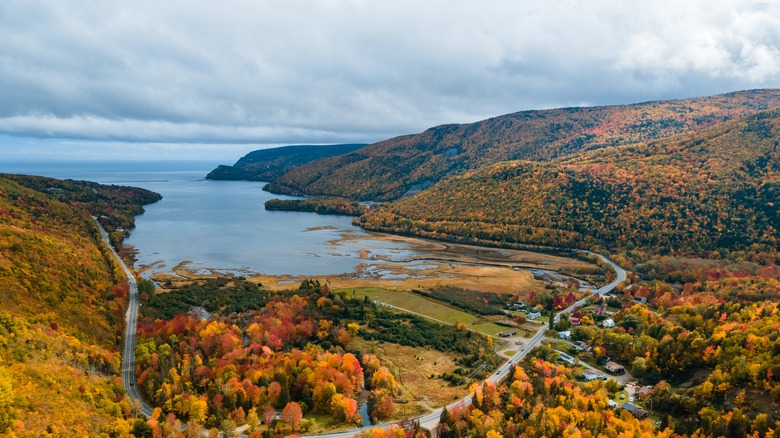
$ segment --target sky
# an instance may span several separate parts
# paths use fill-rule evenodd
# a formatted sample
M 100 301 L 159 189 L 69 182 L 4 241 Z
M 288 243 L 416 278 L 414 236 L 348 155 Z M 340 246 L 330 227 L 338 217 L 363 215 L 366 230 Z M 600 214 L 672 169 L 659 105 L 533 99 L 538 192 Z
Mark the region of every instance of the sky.
M 185 1 L 3 0 L 0 6 L 0 157 L 7 159 L 152 159 L 156 158 L 221 159 L 231 163 L 250 150 L 285 144 L 369 143 L 447 123 L 464 123 L 522 110 L 574 106 L 616 104 L 709 95 L 745 89 L 780 88 L 780 1 L 644 0 L 629 1 L 433 0 Z

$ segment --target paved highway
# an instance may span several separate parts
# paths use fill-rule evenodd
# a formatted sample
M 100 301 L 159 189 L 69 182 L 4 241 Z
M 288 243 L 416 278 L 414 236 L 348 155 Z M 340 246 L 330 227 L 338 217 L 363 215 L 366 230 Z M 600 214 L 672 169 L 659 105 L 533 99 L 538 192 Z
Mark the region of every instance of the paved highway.
M 135 368 L 134 355 L 134 351 L 136 339 L 136 330 L 138 311 L 138 290 L 134 275 L 111 245 L 107 232 L 96 219 L 102 238 L 116 260 L 122 268 L 127 278 L 129 288 L 128 303 L 128 309 L 126 314 L 125 329 L 125 338 L 122 362 L 122 376 L 123 384 L 130 399 L 132 404 L 137 408 L 140 413 L 147 417 L 152 416 L 153 410 L 141 397 L 135 385 L 135 379 L 134 372 Z
M 555 317 L 555 323 L 559 320 L 561 314 L 570 313 L 576 308 L 583 305 L 589 296 L 595 293 L 602 294 L 612 291 L 615 287 L 626 279 L 626 271 L 621 268 L 615 263 L 602 255 L 588 251 L 581 251 L 587 254 L 595 255 L 614 270 L 616 274 L 616 279 L 587 295 L 567 308 L 559 312 Z M 486 380 L 494 382 L 498 382 L 505 377 L 513 370 L 514 365 L 522 360 L 534 347 L 538 346 L 544 337 L 545 329 L 540 329 L 525 346 L 499 368 L 490 376 Z M 442 409 L 437 409 L 431 413 L 417 418 L 422 426 L 429 429 L 437 428 L 441 414 Z M 362 429 L 353 429 L 353 430 L 336 433 L 322 434 L 315 436 L 330 438 L 344 438 L 358 436 Z M 460 405 L 467 406 L 472 402 L 471 394 L 447 406 L 448 410 Z M 381 428 L 390 427 L 390 422 L 371 426 L 373 428 L 379 427 Z

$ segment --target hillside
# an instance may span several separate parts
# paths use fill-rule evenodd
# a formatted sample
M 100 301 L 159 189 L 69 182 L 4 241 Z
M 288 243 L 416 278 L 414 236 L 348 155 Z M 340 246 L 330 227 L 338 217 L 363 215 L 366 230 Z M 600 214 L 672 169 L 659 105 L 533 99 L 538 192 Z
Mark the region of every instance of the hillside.
M 258 150 L 249 153 L 240 159 L 232 166 L 220 165 L 206 176 L 206 179 L 219 180 L 229 180 L 272 181 L 295 168 L 317 159 L 350 153 L 365 146 L 365 144 L 337 144 L 325 146 L 300 145 Z
M 718 250 L 723 256 L 732 251 L 776 254 L 778 245 L 780 184 L 780 111 L 774 110 L 718 125 L 703 132 L 658 140 L 650 143 L 608 148 L 548 162 L 515 161 L 501 163 L 446 180 L 416 195 L 373 210 L 361 219 L 361 224 L 368 229 L 474 242 L 522 243 L 616 250 L 648 249 L 661 254 L 702 255 Z
M 680 134 L 700 132 L 726 120 L 735 119 L 761 111 L 780 107 L 780 90 L 769 89 L 738 92 L 701 98 L 641 103 L 632 105 L 554 109 L 513 113 L 470 124 L 437 126 L 419 134 L 402 136 L 377 143 L 347 154 L 313 161 L 290 171 L 267 186 L 268 190 L 276 193 L 339 196 L 360 200 L 392 200 L 428 187 L 448 175 L 508 160 L 546 161 L 604 147 L 632 144 Z
M 126 435 L 131 424 L 124 416 L 133 410 L 124 399 L 124 390 L 118 374 L 120 366 L 119 346 L 127 287 L 117 267 L 101 243 L 96 225 L 88 210 L 103 212 L 105 222 L 115 220 L 127 227 L 132 227 L 132 217 L 127 211 L 142 211 L 141 205 L 159 197 L 150 192 L 123 187 L 101 186 L 96 184 L 35 177 L 2 175 L 0 179 L 0 300 L 3 304 L 0 314 L 0 435 L 13 431 L 19 436 L 71 436 Z M 21 183 L 42 189 L 44 193 L 25 187 Z

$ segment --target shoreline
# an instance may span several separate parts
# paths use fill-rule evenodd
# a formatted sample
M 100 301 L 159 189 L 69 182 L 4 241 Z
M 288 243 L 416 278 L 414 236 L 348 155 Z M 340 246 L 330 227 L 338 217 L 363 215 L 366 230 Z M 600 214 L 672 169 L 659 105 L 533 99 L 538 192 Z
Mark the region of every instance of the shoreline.
M 590 281 L 599 273 L 598 265 L 577 259 L 530 251 L 468 245 L 374 232 L 368 232 L 368 237 L 356 235 L 345 229 L 338 237 L 327 242 L 328 247 L 334 249 L 347 243 L 359 246 L 360 241 L 398 242 L 409 245 L 413 256 L 395 260 L 389 255 L 374 255 L 370 249 L 358 248 L 359 260 L 353 271 L 339 274 L 313 275 L 267 274 L 224 270 L 209 268 L 194 268 L 191 261 L 181 261 L 171 269 L 150 274 L 150 278 L 161 285 L 179 286 L 201 279 L 219 277 L 244 277 L 270 290 L 288 290 L 307 278 L 316 278 L 333 289 L 377 287 L 393 290 L 427 289 L 441 287 L 454 287 L 492 293 L 508 293 L 524 295 L 545 289 L 545 281 L 534 276 L 533 270 L 555 271 L 562 278 L 574 281 Z M 165 266 L 166 262 L 161 260 L 138 268 L 142 272 Z

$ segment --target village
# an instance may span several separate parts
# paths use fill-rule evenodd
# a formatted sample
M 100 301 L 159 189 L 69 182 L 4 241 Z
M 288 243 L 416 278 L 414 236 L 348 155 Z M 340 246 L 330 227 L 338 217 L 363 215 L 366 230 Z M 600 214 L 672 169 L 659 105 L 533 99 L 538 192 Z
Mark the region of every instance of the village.
M 653 386 L 639 384 L 623 365 L 604 355 L 603 349 L 595 349 L 584 340 L 576 338 L 576 328 L 584 324 L 603 329 L 610 329 L 616 326 L 614 315 L 626 305 L 647 305 L 647 298 L 636 294 L 636 289 L 629 286 L 625 293 L 630 296 L 630 301 L 624 303 L 625 298 L 612 294 L 601 296 L 595 294 L 590 297 L 589 303 L 573 310 L 570 316 L 565 314 L 555 326 L 555 330 L 548 330 L 544 341 L 557 351 L 557 361 L 576 370 L 578 378 L 587 383 L 595 380 L 612 381 L 620 389 L 614 392 L 614 398 L 609 400 L 609 407 L 614 410 L 626 410 L 638 419 L 642 420 L 652 416 L 653 408 Z M 538 306 L 532 306 L 524 300 L 517 300 L 508 307 L 514 312 L 522 314 L 529 325 L 534 324 L 542 331 L 549 325 L 549 319 Z M 496 334 L 507 343 L 522 346 L 529 334 L 517 329 L 509 329 Z

